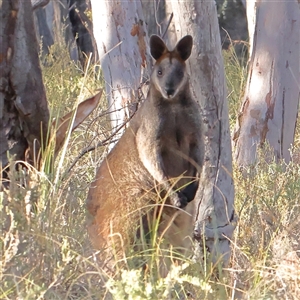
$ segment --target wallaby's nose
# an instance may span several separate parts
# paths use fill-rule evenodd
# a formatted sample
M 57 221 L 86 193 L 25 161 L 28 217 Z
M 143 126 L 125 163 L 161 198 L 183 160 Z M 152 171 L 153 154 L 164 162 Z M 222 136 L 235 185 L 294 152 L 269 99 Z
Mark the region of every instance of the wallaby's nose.
M 173 87 L 167 87 L 166 89 L 166 93 L 168 96 L 172 96 L 174 94 L 175 90 Z

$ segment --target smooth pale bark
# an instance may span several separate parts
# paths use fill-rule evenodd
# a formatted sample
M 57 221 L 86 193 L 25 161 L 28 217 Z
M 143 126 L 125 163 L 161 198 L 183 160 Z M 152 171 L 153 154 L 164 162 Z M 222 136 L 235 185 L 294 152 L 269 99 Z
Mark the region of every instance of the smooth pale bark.
M 147 29 L 149 36 L 153 34 L 158 34 L 156 35 L 162 36 L 163 32 L 164 32 L 166 23 L 165 20 L 166 15 L 165 8 L 165 0 L 156 1 L 142 0 L 141 1 L 144 18 L 146 23 Z
M 174 20 L 178 38 L 190 33 L 194 39 L 194 45 L 191 57 L 187 62 L 189 68 L 191 89 L 194 96 L 200 105 L 203 116 L 205 135 L 205 161 L 201 180 L 195 201 L 197 214 L 195 220 L 195 236 L 202 246 L 203 240 L 210 251 L 215 263 L 221 255 L 221 261 L 226 265 L 230 256 L 230 241 L 235 227 L 234 216 L 234 188 L 232 176 L 232 158 L 227 101 L 226 94 L 224 69 L 216 8 L 214 1 L 172 1 Z
M 30 1 L 16 0 L 2 0 L 0 7 L 0 39 L 1 43 L 0 54 L 0 156 L 2 167 L 8 164 L 7 153 L 17 160 L 25 160 L 25 152 L 29 146 L 31 159 L 32 159 L 35 148 L 37 154 L 40 145 L 45 143 L 47 135 L 49 113 L 45 91 L 42 79 L 42 75 L 39 63 L 38 50 L 38 45 L 33 20 L 32 6 Z
M 115 0 L 107 1 L 91 0 L 92 7 L 94 30 L 94 34 L 96 41 L 102 70 L 105 82 L 106 92 L 109 108 L 111 112 L 111 122 L 113 128 L 117 128 L 122 125 L 132 112 L 136 110 L 139 97 L 138 90 L 144 78 L 149 76 L 150 72 L 150 58 L 147 53 L 147 42 L 148 38 L 142 11 L 141 1 L 119 1 Z
M 174 22 L 170 23 L 171 17 L 172 12 L 173 14 L 172 2 L 164 0 L 157 1 L 141 0 L 144 15 L 147 26 L 149 36 L 156 34 L 163 38 L 166 44 L 169 49 L 173 49 L 177 41 L 176 32 Z
M 298 110 L 298 106 L 300 91 L 300 12 L 297 0 L 272 2 L 268 1 L 248 1 L 247 6 L 249 33 L 254 35 L 249 39 L 252 41 L 251 54 L 248 77 L 244 98 L 235 129 L 234 140 L 236 148 L 235 155 L 238 166 L 248 166 L 254 164 L 257 159 L 257 148 L 262 146 L 267 142 L 272 150 L 271 155 L 278 159 L 282 159 L 286 162 L 290 162 L 290 150 L 293 143 Z
M 249 57 L 251 57 L 252 56 L 253 44 L 254 33 L 256 20 L 256 8 L 257 6 L 255 5 L 256 1 L 246 1 L 246 6 L 247 22 L 248 26 L 249 44 Z
M 176 27 L 175 29 L 174 18 L 169 25 L 168 29 L 166 33 L 165 40 L 166 40 L 166 44 L 171 50 L 176 44 L 177 40 Z M 173 3 L 169 1 L 165 1 L 166 11 L 166 18 L 167 22 L 171 20 L 170 19 L 173 12 L 173 16 L 174 16 L 172 4 Z M 168 27 L 168 24 L 167 25 Z

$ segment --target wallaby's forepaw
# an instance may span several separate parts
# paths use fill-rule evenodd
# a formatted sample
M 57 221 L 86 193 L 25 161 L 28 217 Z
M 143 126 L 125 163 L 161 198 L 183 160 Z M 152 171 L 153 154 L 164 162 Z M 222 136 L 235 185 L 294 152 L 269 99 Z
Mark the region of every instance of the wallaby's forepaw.
M 196 195 L 198 187 L 198 181 L 195 181 L 189 184 L 181 191 L 187 199 L 188 203 L 189 202 L 193 201 Z
M 182 208 L 186 207 L 187 203 L 188 205 L 188 200 L 186 196 L 181 192 L 176 192 L 178 193 L 175 193 L 171 199 L 172 203 L 175 207 Z

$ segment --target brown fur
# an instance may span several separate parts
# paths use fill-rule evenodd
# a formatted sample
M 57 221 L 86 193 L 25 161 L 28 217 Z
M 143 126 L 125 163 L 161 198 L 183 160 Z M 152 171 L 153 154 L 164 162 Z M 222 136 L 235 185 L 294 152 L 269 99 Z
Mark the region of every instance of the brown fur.
M 114 244 L 119 252 L 121 243 L 126 246 L 142 233 L 147 234 L 150 230 L 154 220 L 159 220 L 158 235 L 163 235 L 168 244 L 181 248 L 187 248 L 193 231 L 193 204 L 188 202 L 193 200 L 196 192 L 203 162 L 204 151 L 203 147 L 202 126 L 198 104 L 191 97 L 186 70 L 185 61 L 190 55 L 192 46 L 192 38 L 187 36 L 180 40 L 173 51 L 169 51 L 162 40 L 156 36 L 152 36 L 150 40 L 151 54 L 156 60 L 151 78 L 149 92 L 147 98 L 131 121 L 129 126 L 119 141 L 99 167 L 96 177 L 90 188 L 87 201 L 87 208 L 92 217 L 88 230 L 94 246 L 101 249 Z M 136 230 L 141 223 L 141 231 Z

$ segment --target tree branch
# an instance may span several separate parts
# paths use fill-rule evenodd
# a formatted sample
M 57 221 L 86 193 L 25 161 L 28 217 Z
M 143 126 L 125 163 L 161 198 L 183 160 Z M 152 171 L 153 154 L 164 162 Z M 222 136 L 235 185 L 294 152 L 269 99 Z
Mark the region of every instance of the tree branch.
M 121 125 L 110 135 L 105 139 L 94 146 L 89 146 L 83 149 L 81 152 L 75 159 L 69 168 L 67 172 L 68 174 L 75 165 L 83 156 L 89 152 L 94 150 L 99 147 L 104 146 L 110 143 L 111 142 L 115 142 L 118 140 L 112 140 L 113 137 L 117 135 L 117 134 L 132 118 L 135 114 L 136 113 L 132 114 L 128 120 L 127 120 Z
M 35 10 L 42 7 L 46 6 L 50 1 L 51 0 L 31 0 L 32 8 L 34 10 Z
M 169 19 L 167 26 L 162 36 L 162 40 L 164 38 L 170 26 L 171 22 L 173 18 L 173 12 L 172 12 Z

